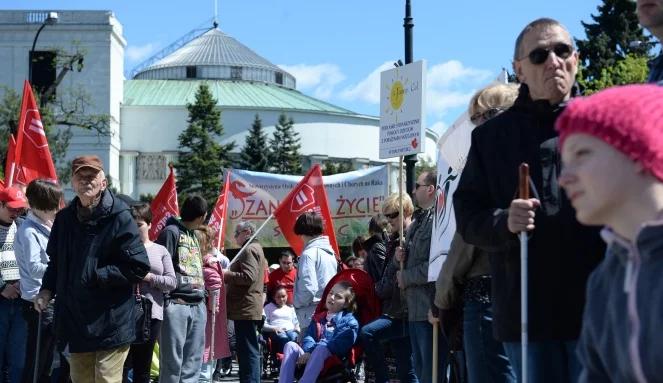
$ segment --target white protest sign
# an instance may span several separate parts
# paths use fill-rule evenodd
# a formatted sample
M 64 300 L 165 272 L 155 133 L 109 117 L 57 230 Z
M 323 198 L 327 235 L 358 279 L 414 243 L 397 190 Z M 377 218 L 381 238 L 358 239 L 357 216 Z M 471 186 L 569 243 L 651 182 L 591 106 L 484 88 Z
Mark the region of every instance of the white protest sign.
M 424 106 L 426 83 L 426 63 L 424 59 L 410 64 L 385 71 L 381 73 L 380 94 L 380 115 L 379 158 L 384 159 L 420 153 L 424 151 L 425 135 L 425 119 Z

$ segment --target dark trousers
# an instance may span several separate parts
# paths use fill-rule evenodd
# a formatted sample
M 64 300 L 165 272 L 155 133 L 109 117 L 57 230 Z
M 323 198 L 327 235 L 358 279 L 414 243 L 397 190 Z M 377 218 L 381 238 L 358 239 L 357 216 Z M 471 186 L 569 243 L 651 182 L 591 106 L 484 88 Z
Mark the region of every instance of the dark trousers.
M 139 344 L 132 344 L 130 347 L 129 353 L 124 365 L 123 376 L 123 382 L 128 382 L 128 374 L 129 370 L 133 370 L 133 383 L 150 383 L 150 368 L 153 355 L 154 346 L 159 336 L 161 328 L 161 320 L 155 319 L 151 319 L 151 325 L 150 338 L 148 342 Z
M 240 383 L 260 383 L 261 368 L 260 361 L 259 343 L 258 336 L 258 327 L 261 321 L 251 320 L 235 320 L 234 324 L 239 366 L 239 375 Z
M 27 325 L 27 331 L 25 357 L 25 362 L 22 377 L 22 383 L 32 383 L 34 374 L 35 362 L 35 357 L 39 349 L 39 356 L 37 370 L 37 381 L 41 383 L 47 383 L 51 381 L 50 372 L 50 368 L 52 364 L 55 346 L 55 338 L 52 325 L 53 319 L 53 304 L 49 305 L 47 309 L 42 312 L 42 320 L 39 324 L 39 313 L 35 310 L 32 302 L 22 300 L 22 313 Z M 37 343 L 38 327 L 41 326 L 41 335 L 39 347 Z
M 418 379 L 414 371 L 407 323 L 400 319 L 396 319 L 383 315 L 377 319 L 367 324 L 361 329 L 360 338 L 364 347 L 366 357 L 375 372 L 375 383 L 384 383 L 389 381 L 387 371 L 384 365 L 385 359 L 383 342 L 389 342 L 396 361 L 398 377 L 402 383 L 418 383 Z

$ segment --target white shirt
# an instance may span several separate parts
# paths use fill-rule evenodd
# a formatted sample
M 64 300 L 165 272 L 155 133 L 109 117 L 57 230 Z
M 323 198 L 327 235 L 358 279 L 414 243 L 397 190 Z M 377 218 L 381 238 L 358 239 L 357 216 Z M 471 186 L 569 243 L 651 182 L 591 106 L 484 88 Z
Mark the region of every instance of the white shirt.
M 287 331 L 294 330 L 299 324 L 294 308 L 285 304 L 280 308 L 273 303 L 270 303 L 264 307 L 264 311 L 266 319 L 264 327 L 271 330 L 278 329 L 284 329 Z

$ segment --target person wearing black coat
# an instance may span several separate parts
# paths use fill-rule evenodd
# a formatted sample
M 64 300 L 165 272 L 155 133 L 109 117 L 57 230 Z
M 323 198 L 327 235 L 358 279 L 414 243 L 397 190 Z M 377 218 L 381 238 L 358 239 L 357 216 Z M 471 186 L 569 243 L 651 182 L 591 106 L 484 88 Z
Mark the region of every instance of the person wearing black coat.
M 580 333 L 586 286 L 589 275 L 602 259 L 605 247 L 596 228 L 582 226 L 576 219 L 574 211 L 558 182 L 561 164 L 558 148 L 558 136 L 554 129 L 554 122 L 573 93 L 578 56 L 568 31 L 554 19 L 538 19 L 524 28 L 517 40 L 514 58 L 514 67 L 521 83 L 519 95 L 512 107 L 474 130 L 467 162 L 453 198 L 458 232 L 466 242 L 489 253 L 491 268 L 494 318 L 493 329 L 496 339 L 503 342 L 511 363 L 520 379 L 521 368 L 520 287 L 520 251 L 518 232 L 527 231 L 529 238 L 528 290 L 529 294 L 529 333 L 528 380 L 535 382 L 576 382 L 581 369 L 574 349 Z M 529 164 L 533 199 L 517 199 L 519 165 L 524 162 Z
M 150 270 L 150 264 L 135 223 L 127 205 L 106 188 L 106 180 L 101 160 L 95 156 L 82 156 L 72 162 L 72 185 L 77 195 L 69 205 L 58 213 L 53 224 L 46 251 L 50 258 L 40 291 L 35 299 L 35 310 L 44 310 L 52 297 L 56 297 L 55 316 L 55 331 L 59 349 L 67 347 L 71 355 L 70 362 L 71 379 L 74 383 L 95 381 L 101 378 L 105 381 L 121 381 L 123 364 L 131 344 L 135 339 L 134 298 L 133 285 L 141 281 Z
M 369 222 L 369 231 L 370 237 L 364 242 L 363 246 L 367 254 L 365 260 L 364 269 L 376 283 L 381 278 L 385 260 L 386 246 L 388 240 L 388 236 L 386 231 L 389 225 L 389 222 L 383 214 L 379 213 L 374 215 Z

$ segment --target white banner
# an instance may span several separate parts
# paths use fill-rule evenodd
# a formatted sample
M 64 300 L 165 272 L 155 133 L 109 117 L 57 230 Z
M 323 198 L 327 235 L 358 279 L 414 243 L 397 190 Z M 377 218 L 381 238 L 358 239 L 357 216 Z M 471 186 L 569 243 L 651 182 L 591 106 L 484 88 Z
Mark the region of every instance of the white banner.
M 357 235 L 367 236 L 368 222 L 373 215 L 381 212 L 381 205 L 388 193 L 388 177 L 387 166 L 379 166 L 365 169 L 323 177 L 330 209 L 339 246 L 350 246 Z M 226 248 L 237 248 L 232 235 L 237 224 L 241 220 L 253 221 L 258 227 L 273 212 L 282 198 L 301 180 L 302 176 L 282 175 L 233 169 L 231 173 L 226 228 Z M 258 236 L 258 240 L 264 247 L 288 247 L 287 242 L 282 235 L 275 220 L 271 220 Z
M 441 150 L 438 150 L 438 156 L 437 167 L 438 171 L 435 210 L 435 216 L 431 241 L 429 262 L 428 277 L 428 281 L 436 281 L 445 260 L 449 252 L 450 245 L 456 230 L 456 223 L 453 208 L 453 203 L 452 196 L 457 187 L 460 177 L 460 173 L 448 165 L 444 158 Z

